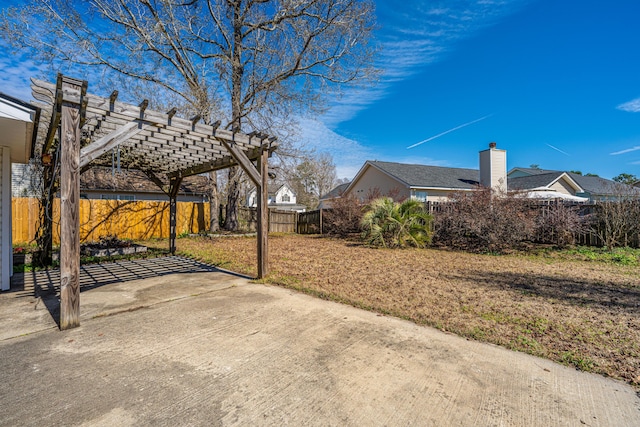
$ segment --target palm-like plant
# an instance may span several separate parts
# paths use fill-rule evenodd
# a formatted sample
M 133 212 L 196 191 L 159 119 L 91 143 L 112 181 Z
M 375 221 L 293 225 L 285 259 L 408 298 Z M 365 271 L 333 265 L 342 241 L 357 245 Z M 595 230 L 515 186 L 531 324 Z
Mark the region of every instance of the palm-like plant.
M 409 246 L 424 247 L 431 242 L 431 216 L 426 212 L 422 203 L 416 200 L 408 199 L 401 203 L 397 203 L 386 196 L 375 200 L 370 204 L 369 209 L 363 217 L 361 224 L 363 231 L 363 238 L 367 244 L 374 246 L 391 247 L 404 247 Z

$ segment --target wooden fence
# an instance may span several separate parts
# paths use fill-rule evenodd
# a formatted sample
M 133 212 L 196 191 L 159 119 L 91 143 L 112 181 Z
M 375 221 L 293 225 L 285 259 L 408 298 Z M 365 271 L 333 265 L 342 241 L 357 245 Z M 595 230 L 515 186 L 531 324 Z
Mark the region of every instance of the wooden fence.
M 103 236 L 114 235 L 120 238 L 136 239 L 157 238 L 167 238 L 169 234 L 169 203 L 156 201 L 133 201 L 93 200 L 81 199 L 80 204 L 80 241 L 96 241 Z M 269 232 L 308 234 L 320 234 L 324 231 L 322 210 L 299 213 L 288 211 L 269 210 Z M 12 220 L 13 243 L 20 244 L 32 242 L 36 235 L 39 212 L 38 200 L 34 198 L 14 198 L 12 202 Z M 209 203 L 177 202 L 177 234 L 207 232 L 209 223 Z M 240 208 L 239 217 L 242 228 L 250 231 L 255 229 L 256 220 L 255 209 Z M 592 231 L 587 231 L 576 236 L 577 244 L 589 246 L 602 246 L 604 242 Z M 59 199 L 55 199 L 53 209 L 54 235 L 54 244 L 59 244 L 60 231 L 59 226 Z M 432 214 L 447 208 L 448 202 L 427 202 L 428 212 Z M 633 247 L 640 247 L 640 233 L 624 237 L 624 244 Z M 582 215 L 590 215 L 593 211 L 593 205 L 579 205 Z
M 169 202 L 151 201 L 133 201 L 93 200 L 81 199 L 80 204 L 80 241 L 96 241 L 103 236 L 114 235 L 120 238 L 135 239 L 158 238 L 165 238 L 169 236 Z M 34 240 L 38 224 L 39 210 L 38 200 L 34 198 L 14 198 L 12 202 L 12 209 L 13 219 L 12 224 L 13 244 L 29 243 Z M 177 215 L 176 228 L 177 234 L 207 232 L 209 223 L 209 210 L 208 203 L 177 202 Z M 60 199 L 54 199 L 53 218 L 54 227 L 53 238 L 54 244 L 59 244 L 60 232 Z
M 294 211 L 287 211 L 269 210 L 269 232 L 296 233 L 297 225 L 298 213 Z
M 315 210 L 298 214 L 297 225 L 297 234 L 323 234 L 323 210 Z

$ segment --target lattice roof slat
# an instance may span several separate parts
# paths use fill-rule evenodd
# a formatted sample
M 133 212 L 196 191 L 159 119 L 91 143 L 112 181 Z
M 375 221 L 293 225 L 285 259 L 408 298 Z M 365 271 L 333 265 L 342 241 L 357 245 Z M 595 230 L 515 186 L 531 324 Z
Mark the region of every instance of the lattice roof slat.
M 257 158 L 265 144 L 270 151 L 276 148 L 275 139 L 233 132 L 213 126 L 178 117 L 173 109 L 166 113 L 159 112 L 146 108 L 147 104 L 133 105 L 117 101 L 116 96 L 105 98 L 86 93 L 82 97 L 84 108 L 83 147 L 92 153 L 88 161 L 92 165 L 112 165 L 111 153 L 118 146 L 121 167 L 153 171 L 158 177 L 184 176 L 234 166 L 237 162 L 224 144 L 234 146 L 252 160 Z M 42 147 L 49 132 L 50 126 L 62 99 L 61 88 L 51 83 L 32 79 L 32 94 L 44 111 L 38 135 L 38 145 Z M 65 99 L 80 103 L 81 93 L 67 88 L 63 94 Z M 95 142 L 100 140 L 104 147 Z

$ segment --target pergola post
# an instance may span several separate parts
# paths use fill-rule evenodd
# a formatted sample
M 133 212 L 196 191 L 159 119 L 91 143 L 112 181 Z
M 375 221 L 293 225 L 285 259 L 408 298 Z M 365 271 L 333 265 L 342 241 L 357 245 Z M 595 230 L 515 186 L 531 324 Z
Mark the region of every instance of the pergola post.
M 169 192 L 170 204 L 170 214 L 169 218 L 170 222 L 170 246 L 169 250 L 172 255 L 174 255 L 176 250 L 176 236 L 177 214 L 177 195 L 182 179 L 181 177 L 172 177 L 170 180 Z
M 268 259 L 268 231 L 269 223 L 268 200 L 268 160 L 269 152 L 267 148 L 263 147 L 260 155 L 257 160 L 258 172 L 262 181 L 256 186 L 257 194 L 257 211 L 258 215 L 257 228 L 257 238 L 258 278 L 261 279 L 267 276 L 269 272 Z
M 82 87 L 87 83 L 62 76 L 62 86 L 63 96 L 61 114 L 61 128 L 60 149 L 61 164 L 60 177 L 60 319 L 60 329 L 64 330 L 80 326 L 80 289 L 79 285 L 80 263 L 79 218 L 79 199 L 80 191 L 79 179 L 81 103 L 71 101 L 63 95 L 68 92 L 82 93 Z
M 256 132 L 249 134 L 219 128 L 220 121 L 211 125 L 200 123 L 199 118 L 188 120 L 175 116 L 176 108 L 166 113 L 150 110 L 146 100 L 137 106 L 117 101 L 117 91 L 113 91 L 109 98 L 86 94 L 86 82 L 59 76 L 57 85 L 32 78 L 32 92 L 35 99 L 45 105 L 49 120 L 40 120 L 39 142 L 42 146 L 42 154 L 50 154 L 58 129 L 62 131 L 60 146 L 62 157 L 62 229 L 61 272 L 62 276 L 61 327 L 66 328 L 79 325 L 79 174 L 92 166 L 109 164 L 108 152 L 118 147 L 123 153 L 123 167 L 142 171 L 170 197 L 170 253 L 176 253 L 177 215 L 177 195 L 182 178 L 239 165 L 256 186 L 260 196 L 258 234 L 258 277 L 263 278 L 268 274 L 268 161 L 268 157 L 277 147 L 276 138 Z M 80 140 L 88 143 L 80 151 Z M 64 124 L 60 123 L 64 113 Z

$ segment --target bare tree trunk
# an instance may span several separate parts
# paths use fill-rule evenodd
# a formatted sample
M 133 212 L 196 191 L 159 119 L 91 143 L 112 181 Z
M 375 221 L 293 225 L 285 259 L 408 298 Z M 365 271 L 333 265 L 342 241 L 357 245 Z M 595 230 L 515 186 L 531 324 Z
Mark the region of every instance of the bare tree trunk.
M 53 238 L 53 206 L 55 195 L 59 186 L 59 181 L 56 180 L 55 167 L 57 160 L 57 153 L 54 153 L 51 165 L 43 167 L 42 186 L 40 200 L 40 215 L 38 229 L 36 232 L 36 241 L 38 245 L 39 252 L 35 262 L 40 266 L 52 266 Z
M 217 171 L 213 171 L 209 173 L 209 191 L 210 213 L 210 220 L 209 231 L 213 233 L 219 231 L 219 204 L 217 182 Z
M 231 66 L 232 70 L 231 77 L 231 93 L 232 115 L 231 127 L 234 132 L 241 132 L 241 116 L 242 106 L 241 102 L 242 92 L 242 85 L 244 70 L 242 63 L 242 43 L 243 43 L 241 10 L 242 10 L 242 1 L 237 1 L 233 6 L 233 45 L 231 61 Z M 240 173 L 237 167 L 229 168 L 228 177 L 228 186 L 226 212 L 224 226 L 225 229 L 231 231 L 237 231 L 239 227 L 238 216 L 238 201 L 240 192 L 239 179 Z
M 238 203 L 240 190 L 239 181 L 239 172 L 238 167 L 233 167 L 228 169 L 228 192 L 226 209 L 225 214 L 224 229 L 230 231 L 237 231 L 239 227 L 238 214 Z

